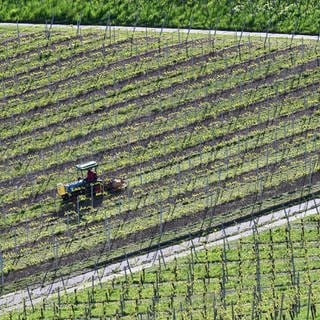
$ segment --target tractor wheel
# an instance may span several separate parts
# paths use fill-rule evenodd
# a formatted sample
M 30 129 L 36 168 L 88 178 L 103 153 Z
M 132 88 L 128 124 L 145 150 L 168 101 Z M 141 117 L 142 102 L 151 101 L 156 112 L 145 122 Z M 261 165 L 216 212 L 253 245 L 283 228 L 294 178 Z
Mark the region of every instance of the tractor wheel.
M 69 201 L 75 204 L 77 203 L 77 195 L 74 194 L 70 196 Z
M 95 197 L 96 195 L 97 194 L 102 193 L 102 189 L 100 184 L 98 184 L 94 186 L 94 188 L 93 193 Z

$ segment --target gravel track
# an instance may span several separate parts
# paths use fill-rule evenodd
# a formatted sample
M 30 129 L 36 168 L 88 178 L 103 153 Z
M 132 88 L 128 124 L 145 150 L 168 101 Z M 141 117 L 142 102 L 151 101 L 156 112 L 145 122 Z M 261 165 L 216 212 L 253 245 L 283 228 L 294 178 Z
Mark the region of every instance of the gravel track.
M 18 309 L 22 309 L 24 300 L 27 307 L 42 302 L 44 298 L 49 299 L 57 296 L 58 291 L 61 293 L 72 293 L 75 289 L 80 290 L 92 286 L 92 282 L 99 284 L 106 282 L 118 277 L 124 276 L 126 272 L 138 272 L 143 269 L 158 265 L 159 260 L 165 264 L 177 258 L 189 255 L 191 250 L 197 251 L 216 246 L 222 245 L 226 239 L 229 242 L 253 235 L 254 233 L 261 232 L 274 228 L 289 224 L 312 215 L 319 214 L 320 206 L 320 199 L 314 199 L 303 203 L 253 219 L 254 220 L 245 221 L 232 226 L 228 226 L 212 233 L 173 245 L 165 247 L 159 246 L 159 250 L 150 251 L 144 254 L 137 254 L 121 261 L 109 264 L 94 271 L 89 271 L 79 275 L 73 276 L 38 287 L 34 287 L 8 294 L 0 297 L 0 314 L 4 314 L 12 310 Z
M 318 41 L 320 40 L 320 35 L 290 34 L 280 33 L 258 32 L 248 32 L 232 31 L 213 29 L 195 29 L 187 28 L 189 29 L 165 28 L 156 28 L 129 26 L 108 26 L 108 29 L 111 33 L 112 31 L 139 32 L 143 32 L 147 34 L 152 32 L 159 33 L 175 33 L 198 34 L 205 34 L 209 36 L 222 35 L 231 36 L 240 39 L 243 37 L 257 37 L 262 39 L 275 38 L 279 38 L 291 40 L 295 40 L 300 39 Z M 105 31 L 107 26 L 95 25 L 74 25 L 52 24 L 50 28 L 59 30 L 60 29 L 74 30 L 75 31 L 78 27 L 83 30 L 87 29 L 100 30 Z M 0 23 L 0 26 L 18 27 L 16 23 Z M 19 26 L 28 27 L 32 26 L 36 26 L 36 24 L 20 23 L 19 22 Z M 37 24 L 37 26 L 41 26 L 45 30 L 46 24 Z
M 259 197 L 255 192 L 239 199 L 235 199 L 194 213 L 181 216 L 177 218 L 166 221 L 163 225 L 163 233 L 168 233 L 181 234 L 183 230 L 188 230 L 188 227 L 193 228 L 195 224 L 202 224 L 199 232 L 208 232 L 213 228 L 219 227 L 221 223 L 213 225 L 212 222 L 207 226 L 203 225 L 204 221 L 212 220 L 215 218 L 244 207 L 251 206 L 258 202 L 278 196 L 280 194 L 293 192 L 300 188 L 304 187 L 307 183 L 320 183 L 320 172 L 313 174 L 310 182 L 310 175 L 303 176 L 293 181 L 287 181 L 283 182 L 278 185 L 268 189 L 264 189 L 263 195 Z M 71 265 L 81 261 L 86 261 L 90 258 L 100 256 L 106 251 L 107 243 L 100 243 L 89 249 L 80 249 L 74 253 L 70 253 L 60 257 L 53 264 L 53 261 L 42 261 L 41 263 L 8 273 L 5 277 L 5 283 L 10 283 L 19 279 L 56 270 L 63 266 Z M 152 240 L 155 236 L 159 235 L 159 225 L 154 225 L 112 240 L 111 245 L 111 250 L 118 250 L 128 245 L 128 243 L 137 243 L 145 241 Z M 225 219 L 223 223 L 238 223 L 247 218 L 243 216 L 241 218 L 235 219 Z M 178 240 L 172 237 L 171 242 L 175 242 Z M 98 263 L 105 263 L 96 260 L 95 267 Z M 251 215 L 259 215 L 259 212 Z M 90 227 L 87 224 L 85 228 Z M 131 212 L 132 216 L 135 213 Z

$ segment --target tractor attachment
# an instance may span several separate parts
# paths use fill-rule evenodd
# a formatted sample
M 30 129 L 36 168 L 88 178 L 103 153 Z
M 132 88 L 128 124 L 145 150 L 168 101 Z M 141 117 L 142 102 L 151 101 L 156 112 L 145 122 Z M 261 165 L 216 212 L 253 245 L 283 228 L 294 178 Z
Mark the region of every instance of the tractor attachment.
M 124 179 L 120 178 L 115 178 L 111 179 L 106 183 L 105 188 L 108 192 L 113 193 L 118 193 L 122 191 L 127 188 L 127 183 Z

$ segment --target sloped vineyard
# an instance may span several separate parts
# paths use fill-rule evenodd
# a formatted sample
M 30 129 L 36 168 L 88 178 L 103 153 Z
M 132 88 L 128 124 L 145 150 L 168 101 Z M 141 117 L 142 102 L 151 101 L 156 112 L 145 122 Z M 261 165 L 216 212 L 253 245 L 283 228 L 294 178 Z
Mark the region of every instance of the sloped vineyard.
M 319 43 L 300 40 L 217 36 L 211 33 L 200 35 L 179 33 L 121 32 L 116 30 L 71 32 L 62 30 L 48 31 L 7 29 L 1 34 L 0 65 L 1 82 L 0 95 L 0 167 L 2 173 L 0 179 L 0 220 L 1 294 L 20 288 L 46 282 L 97 267 L 122 256 L 207 232 L 226 223 L 233 223 L 268 209 L 304 199 L 319 191 L 320 176 L 319 171 L 319 93 L 320 69 Z M 76 179 L 75 164 L 91 160 L 97 160 L 102 178 L 125 177 L 129 183 L 127 190 L 118 195 L 105 194 L 103 199 L 80 199 L 79 204 L 63 205 L 55 190 L 57 182 L 69 182 Z

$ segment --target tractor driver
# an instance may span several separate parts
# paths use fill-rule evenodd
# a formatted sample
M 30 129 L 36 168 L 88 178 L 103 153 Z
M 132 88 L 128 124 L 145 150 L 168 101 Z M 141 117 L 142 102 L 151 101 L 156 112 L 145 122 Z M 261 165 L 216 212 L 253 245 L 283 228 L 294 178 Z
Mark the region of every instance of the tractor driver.
M 95 182 L 97 180 L 97 176 L 96 172 L 95 172 L 90 169 L 87 171 L 87 175 L 86 180 L 88 183 Z

